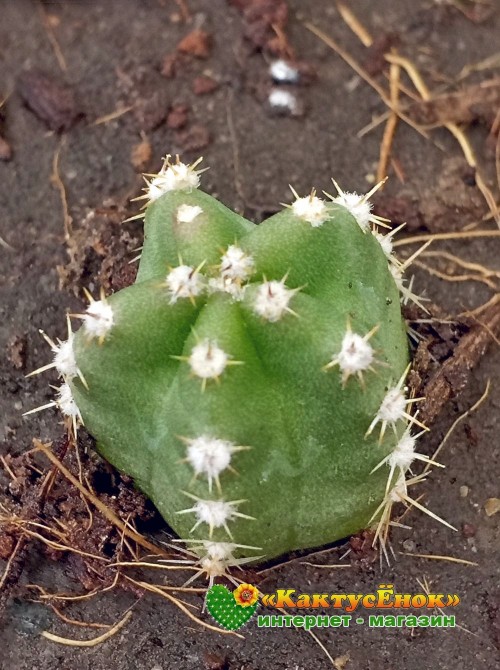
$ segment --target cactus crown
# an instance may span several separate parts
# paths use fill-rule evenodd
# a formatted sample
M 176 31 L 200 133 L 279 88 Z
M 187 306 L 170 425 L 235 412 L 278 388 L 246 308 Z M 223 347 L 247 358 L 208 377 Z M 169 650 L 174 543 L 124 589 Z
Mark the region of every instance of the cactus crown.
M 145 187 L 145 239 L 136 283 L 112 296 L 92 301 L 81 316 L 84 326 L 64 343 L 52 344 L 55 368 L 65 380 L 55 404 L 74 421 L 84 421 L 103 455 L 119 469 L 131 475 L 182 539 L 189 543 L 190 553 L 212 580 L 231 566 L 341 539 L 385 515 L 395 499 L 407 494 L 404 474 L 416 457 L 414 436 L 404 382 L 408 367 L 408 348 L 398 289 L 399 265 L 392 254 L 391 233 L 382 236 L 378 228 L 386 222 L 373 215 L 368 198 L 338 190 L 338 195 L 320 199 L 314 190 L 303 198 L 294 192 L 295 202 L 257 227 L 198 189 L 201 169 L 167 159 L 158 175 L 151 175 Z

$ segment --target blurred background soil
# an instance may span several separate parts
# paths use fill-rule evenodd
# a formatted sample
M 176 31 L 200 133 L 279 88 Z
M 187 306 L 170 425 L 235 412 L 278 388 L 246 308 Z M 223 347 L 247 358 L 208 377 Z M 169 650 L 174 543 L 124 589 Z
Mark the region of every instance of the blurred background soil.
M 22 419 L 21 413 L 51 400 L 50 375 L 26 379 L 24 374 L 48 362 L 51 353 L 38 331 L 64 339 L 66 311 L 82 309 L 82 289 L 114 291 L 134 281 L 134 250 L 141 245 L 141 222 L 122 223 L 138 210 L 130 201 L 142 188 L 141 172 L 157 171 L 166 152 L 190 161 L 204 155 L 203 189 L 258 223 L 290 199 L 289 183 L 302 195 L 313 187 L 332 191 L 331 176 L 346 190 L 368 191 L 376 180 L 386 119 L 367 130 L 388 108 L 365 75 L 390 96 L 386 52 L 406 56 L 421 73 L 434 97 L 425 105 L 406 73 L 399 72 L 406 120 L 399 120 L 385 170 L 391 179 L 374 198 L 377 212 L 407 226 L 402 235 L 499 229 L 489 213 L 488 192 L 499 202 L 495 151 L 500 118 L 499 52 L 500 8 L 498 2 L 459 0 L 354 0 L 347 5 L 359 23 L 350 21 L 344 6 L 329 0 L 128 0 L 39 2 L 0 0 L 0 235 L 0 452 L 7 466 L 22 468 L 16 457 L 32 447 L 33 438 L 57 443 L 60 456 L 64 451 L 64 431 L 54 410 Z M 419 490 L 424 504 L 459 529 L 455 533 L 413 509 L 391 536 L 397 560 L 383 568 L 359 538 L 310 560 L 315 563 L 335 564 L 350 546 L 345 570 L 311 567 L 300 557 L 258 576 L 260 589 L 268 593 L 279 587 L 308 592 L 371 592 L 381 583 L 393 583 L 400 593 L 420 592 L 419 581 L 427 580 L 432 591 L 460 594 L 456 629 L 370 629 L 366 626 L 316 631 L 334 663 L 312 637 L 300 629 L 260 630 L 250 623 L 240 639 L 201 628 L 165 599 L 138 590 L 118 588 L 63 609 L 68 618 L 113 625 L 134 602 L 131 620 L 109 640 L 91 648 L 65 647 L 40 636 L 45 629 L 69 638 L 85 639 L 103 632 L 66 623 L 26 585 L 39 584 L 49 592 L 86 593 L 81 566 L 62 551 L 46 552 L 39 541 L 28 541 L 10 567 L 6 564 L 16 546 L 12 537 L 0 546 L 4 591 L 0 649 L 0 669 L 241 670 L 335 668 L 348 670 L 500 668 L 500 516 L 487 500 L 500 498 L 500 349 L 491 332 L 491 346 L 481 348 L 478 365 L 461 380 L 419 448 L 431 455 L 456 418 L 480 399 L 490 378 L 490 393 L 478 409 L 459 424 L 438 458 L 447 468 L 435 470 Z M 435 256 L 419 257 L 426 267 L 414 266 L 414 290 L 428 298 L 443 321 L 479 307 L 496 295 L 500 260 L 500 239 L 492 237 L 439 241 L 429 247 L 490 269 L 490 274 Z M 96 457 L 89 456 L 94 488 L 120 511 L 140 507 L 145 529 L 164 533 L 145 501 Z M 437 368 L 452 356 L 462 330 L 442 326 L 431 333 L 437 343 L 428 358 Z M 0 496 L 6 506 L 19 503 L 34 473 L 23 479 L 2 469 Z M 273 83 L 268 66 L 282 56 L 295 64 L 300 76 L 297 83 Z M 463 124 L 480 166 L 480 179 L 445 124 Z M 308 22 L 325 32 L 362 67 L 361 73 L 308 29 Z M 406 554 L 450 555 L 478 565 L 423 559 Z M 273 89 L 288 93 L 289 109 L 270 105 Z M 449 281 L 449 273 L 482 276 L 481 281 Z M 401 254 L 408 257 L 417 246 L 401 246 Z M 413 324 L 428 336 L 433 325 Z M 48 520 L 57 508 L 48 507 L 41 516 Z

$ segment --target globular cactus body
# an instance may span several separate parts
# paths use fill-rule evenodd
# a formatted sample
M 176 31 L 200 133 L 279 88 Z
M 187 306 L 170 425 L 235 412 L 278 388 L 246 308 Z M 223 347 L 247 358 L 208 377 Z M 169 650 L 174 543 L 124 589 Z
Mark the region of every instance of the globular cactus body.
M 199 177 L 193 167 L 167 164 L 148 186 L 144 245 L 136 284 L 89 306 L 81 329 L 72 337 L 76 372 L 67 380 L 80 415 L 104 457 L 135 480 L 180 537 L 190 542 L 211 577 L 226 566 L 256 557 L 271 558 L 292 550 L 317 546 L 340 539 L 367 526 L 394 483 L 413 459 L 406 454 L 403 467 L 390 455 L 397 453 L 401 440 L 412 441 L 407 428 L 407 402 L 402 387 L 409 354 L 398 289 L 389 268 L 390 238 L 372 234 L 370 223 L 377 222 L 365 200 L 348 193 L 327 201 L 311 193 L 256 227 L 197 189 Z

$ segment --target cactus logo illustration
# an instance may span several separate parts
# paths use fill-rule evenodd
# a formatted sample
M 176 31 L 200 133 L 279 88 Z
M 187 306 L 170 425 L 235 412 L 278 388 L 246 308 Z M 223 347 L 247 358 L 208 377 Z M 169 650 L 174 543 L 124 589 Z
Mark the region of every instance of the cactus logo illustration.
M 248 584 L 242 584 L 231 593 L 224 585 L 217 584 L 211 587 L 208 591 L 206 597 L 206 606 L 213 619 L 223 627 L 228 630 L 237 630 L 247 623 L 255 614 L 258 604 L 258 593 L 255 586 Z

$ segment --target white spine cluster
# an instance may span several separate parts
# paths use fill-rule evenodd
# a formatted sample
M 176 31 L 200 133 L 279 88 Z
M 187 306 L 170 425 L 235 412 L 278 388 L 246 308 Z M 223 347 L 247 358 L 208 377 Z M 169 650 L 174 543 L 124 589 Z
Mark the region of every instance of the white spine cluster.
M 265 281 L 258 287 L 254 304 L 254 312 L 270 322 L 276 322 L 282 318 L 287 312 L 295 314 L 288 305 L 298 289 L 288 289 L 285 285 L 285 279 L 278 281 L 274 280 L 270 281 Z
M 239 301 L 243 299 L 247 285 L 243 285 L 239 282 L 220 276 L 208 279 L 208 289 L 212 292 L 223 292 L 229 294 L 234 300 Z
M 317 197 L 313 191 L 309 196 L 299 197 L 294 193 L 296 195 L 296 199 L 291 206 L 292 212 L 299 218 L 307 222 L 313 227 L 320 227 L 329 217 L 329 213 L 327 205 L 325 201 Z
M 220 486 L 219 477 L 220 473 L 230 466 L 232 454 L 245 448 L 236 445 L 229 441 L 211 437 L 206 435 L 202 435 L 193 439 L 186 439 L 187 447 L 187 455 L 186 460 L 194 470 L 195 476 L 199 475 L 203 475 L 207 477 L 210 493 L 212 489 L 212 482 L 215 481 L 220 491 Z
M 114 317 L 111 305 L 103 299 L 98 301 L 92 301 L 85 312 L 82 316 L 83 324 L 83 328 L 86 335 L 91 338 L 98 337 L 101 341 L 109 333 L 114 323 Z
M 252 256 L 245 253 L 242 249 L 235 245 L 230 245 L 222 256 L 221 259 L 220 271 L 221 275 L 224 279 L 229 279 L 233 281 L 241 282 L 248 281 L 254 270 L 254 262 Z
M 229 355 L 225 352 L 213 341 L 206 339 L 194 346 L 188 359 L 188 362 L 194 375 L 204 380 L 212 378 L 213 379 L 218 378 L 224 371 L 229 362 Z
M 235 245 L 230 245 L 222 256 L 220 266 L 220 273 L 218 277 L 209 279 L 208 285 L 210 290 L 214 292 L 225 292 L 232 296 L 234 299 L 239 301 L 243 299 L 246 287 L 245 283 L 251 276 L 254 271 L 254 262 L 252 256 L 245 253 L 242 249 Z
M 191 508 L 178 511 L 178 514 L 194 513 L 196 521 L 190 532 L 194 532 L 198 526 L 204 523 L 209 526 L 209 537 L 211 538 L 213 534 L 213 530 L 217 528 L 224 528 L 230 538 L 233 538 L 227 523 L 232 521 L 237 517 L 253 520 L 253 517 L 240 513 L 237 509 L 239 504 L 246 502 L 243 500 L 232 501 L 216 500 L 204 500 L 186 492 L 186 495 L 196 502 Z
M 415 451 L 416 441 L 416 437 L 411 435 L 408 429 L 402 436 L 391 454 L 387 458 L 387 464 L 391 467 L 391 471 L 398 468 L 403 474 L 409 469 L 416 457 Z M 427 461 L 427 457 L 421 456 Z
M 196 523 L 191 532 L 193 532 L 197 526 L 203 523 L 207 524 L 210 529 L 210 536 L 212 535 L 213 529 L 223 527 L 230 536 L 230 531 L 227 524 L 235 518 L 236 507 L 233 503 L 220 500 L 199 500 L 194 505 L 193 510 L 197 519 Z
M 428 311 L 422 301 L 429 299 L 416 295 L 412 290 L 412 284 L 413 276 L 407 287 L 405 284 L 405 280 L 403 276 L 404 270 L 405 269 L 404 265 L 390 264 L 389 269 L 392 275 L 396 285 L 400 293 L 401 302 L 406 305 L 410 300 L 428 314 Z
M 363 197 L 354 192 L 342 192 L 332 200 L 334 202 L 341 205 L 346 208 L 349 212 L 356 220 L 361 229 L 365 232 L 370 229 L 370 224 L 372 220 L 372 206 L 370 202 L 363 199 Z
M 407 400 L 402 389 L 395 387 L 388 390 L 377 413 L 377 417 L 379 421 L 385 421 L 395 425 L 397 422 L 405 417 L 405 413 Z
M 342 371 L 349 375 L 368 369 L 374 359 L 373 347 L 360 335 L 351 332 L 345 334 L 338 357 L 339 366 Z
M 71 333 L 67 340 L 60 343 L 55 348 L 53 361 L 56 369 L 59 374 L 60 375 L 67 379 L 71 379 L 78 375 L 78 370 L 73 347 L 73 336 Z
M 332 178 L 332 181 L 338 193 L 337 197 L 325 193 L 333 202 L 342 206 L 347 209 L 357 222 L 363 232 L 369 231 L 372 223 L 379 226 L 388 227 L 387 220 L 372 213 L 372 205 L 368 199 L 384 184 L 385 180 L 379 183 L 368 193 L 364 195 L 359 195 L 355 192 L 344 192 Z
M 392 238 L 390 234 L 383 234 L 378 231 L 374 230 L 373 234 L 375 238 L 379 243 L 384 253 L 388 260 L 392 262 L 394 258 L 392 254 L 393 254 L 393 243 Z
M 197 206 L 193 206 L 186 204 L 182 204 L 177 208 L 176 215 L 176 219 L 178 223 L 192 223 L 199 215 L 203 213 L 202 207 Z
M 403 502 L 407 499 L 408 495 L 408 491 L 407 484 L 404 474 L 400 473 L 396 482 L 394 486 L 389 490 L 388 495 L 389 500 L 394 503 Z
M 264 557 L 262 555 L 242 558 L 236 558 L 234 555 L 235 551 L 239 549 L 255 551 L 261 551 L 260 547 L 238 544 L 231 542 L 219 542 L 208 540 L 187 539 L 182 541 L 189 545 L 191 544 L 196 545 L 190 550 L 185 550 L 187 554 L 197 559 L 196 564 L 201 568 L 183 585 L 186 586 L 204 573 L 209 579 L 209 589 L 212 585 L 215 578 L 224 576 L 238 586 L 238 582 L 231 577 L 229 570 L 233 567 L 237 567 Z
M 78 407 L 75 402 L 70 388 L 68 384 L 64 383 L 58 388 L 58 397 L 56 403 L 63 415 L 75 419 L 81 420 L 81 415 Z
M 166 285 L 171 295 L 170 302 L 172 305 L 180 298 L 186 298 L 192 300 L 203 292 L 204 288 L 204 281 L 202 276 L 199 272 L 199 268 L 194 268 L 187 265 L 180 265 L 170 271 L 166 278 Z
M 378 326 L 374 327 L 365 337 L 351 331 L 349 325 L 343 338 L 340 350 L 324 368 L 326 370 L 338 365 L 342 374 L 342 383 L 344 387 L 350 376 L 357 375 L 361 383 L 363 383 L 363 372 L 367 370 L 373 370 L 372 365 L 375 361 L 374 351 L 368 340 L 378 330 Z
M 152 177 L 147 183 L 145 199 L 151 202 L 157 199 L 166 193 L 177 190 L 189 190 L 196 189 L 200 184 L 199 172 L 195 169 L 202 159 L 201 158 L 190 166 L 179 161 L 178 156 L 176 163 L 170 163 L 170 156 L 167 156 L 161 169 L 156 175 L 148 175 Z

